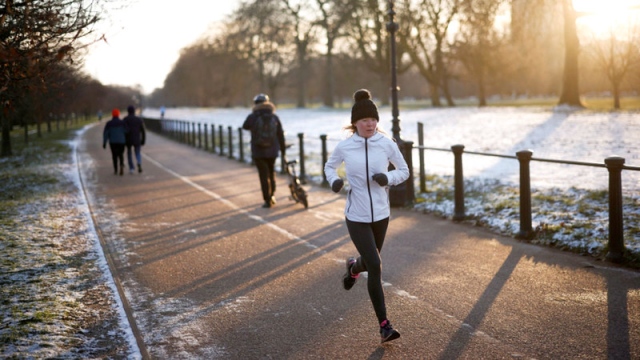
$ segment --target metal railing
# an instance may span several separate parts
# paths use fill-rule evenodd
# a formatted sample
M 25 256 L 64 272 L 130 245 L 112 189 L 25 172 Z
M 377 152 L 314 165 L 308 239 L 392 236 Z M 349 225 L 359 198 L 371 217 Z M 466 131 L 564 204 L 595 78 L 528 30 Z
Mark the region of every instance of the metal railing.
M 532 227 L 532 215 L 530 166 L 531 161 L 601 168 L 606 168 L 609 173 L 609 252 L 606 257 L 615 262 L 622 261 L 624 251 L 622 186 L 621 179 L 622 170 L 640 171 L 640 167 L 626 166 L 624 158 L 615 156 L 604 159 L 604 163 L 597 163 L 532 157 L 533 152 L 527 149 L 519 151 L 514 155 L 506 155 L 464 150 L 464 145 L 457 144 L 448 149 L 424 146 L 423 123 L 418 123 L 418 145 L 412 147 L 419 154 L 419 187 L 421 192 L 426 192 L 426 171 L 424 151 L 452 152 L 454 156 L 454 221 L 463 221 L 466 217 L 465 210 L 463 164 L 463 154 L 511 159 L 519 161 L 519 184 L 520 200 L 519 204 L 520 228 L 515 237 L 521 239 L 530 240 L 536 235 Z M 208 125 L 180 120 L 164 120 L 145 118 L 146 127 L 150 130 L 167 136 L 177 141 L 233 159 L 243 162 L 250 162 L 245 157 L 245 151 L 250 152 L 243 136 L 244 132 L 242 128 L 238 128 L 235 136 L 231 126 L 227 127 L 226 135 L 222 125 L 218 126 L 217 133 L 214 124 L 210 125 L 210 133 L 208 133 Z M 297 133 L 298 151 L 301 182 L 307 183 L 305 143 L 305 133 Z M 319 135 L 321 153 L 320 168 L 322 175 L 321 186 L 328 187 L 329 185 L 322 169 L 328 158 L 327 143 L 327 134 Z M 285 173 L 285 158 L 281 158 L 280 172 Z M 410 169 L 412 174 L 415 169 Z

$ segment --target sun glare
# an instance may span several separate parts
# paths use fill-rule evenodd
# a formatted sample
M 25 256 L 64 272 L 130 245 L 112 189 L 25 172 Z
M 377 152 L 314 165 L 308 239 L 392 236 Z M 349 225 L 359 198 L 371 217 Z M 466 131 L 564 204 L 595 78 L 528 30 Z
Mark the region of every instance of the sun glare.
M 596 36 L 606 36 L 612 31 L 616 31 L 621 30 L 635 23 L 637 25 L 640 20 L 640 0 L 573 0 L 575 10 L 581 15 L 578 22 L 585 27 Z

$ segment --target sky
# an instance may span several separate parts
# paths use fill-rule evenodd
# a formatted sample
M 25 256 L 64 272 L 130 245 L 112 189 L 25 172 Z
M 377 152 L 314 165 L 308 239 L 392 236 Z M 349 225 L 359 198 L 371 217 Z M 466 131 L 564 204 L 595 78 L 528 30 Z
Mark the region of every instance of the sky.
M 165 0 L 135 0 L 122 9 L 112 11 L 96 29 L 96 34 L 105 35 L 106 41 L 100 41 L 89 46 L 84 68 L 86 72 L 106 85 L 142 86 L 143 92 L 149 94 L 156 88 L 162 87 L 165 78 L 178 58 L 181 49 L 195 42 L 213 24 L 219 22 L 232 13 L 239 4 L 239 0 L 212 1 L 192 0 L 171 1 Z
M 112 11 L 95 31 L 98 35 L 105 35 L 106 41 L 100 41 L 88 47 L 88 54 L 85 58 L 85 71 L 105 85 L 141 86 L 144 93 L 149 94 L 156 88 L 161 88 L 165 78 L 179 57 L 180 50 L 195 42 L 211 25 L 218 23 L 233 12 L 239 5 L 239 0 L 210 1 L 194 0 L 183 0 L 179 2 L 164 0 L 134 0 L 123 9 Z M 624 13 L 623 6 L 640 5 L 640 0 L 573 0 L 577 10 L 594 12 L 595 15 L 579 20 L 592 23 L 594 31 L 604 31 L 607 25 Z

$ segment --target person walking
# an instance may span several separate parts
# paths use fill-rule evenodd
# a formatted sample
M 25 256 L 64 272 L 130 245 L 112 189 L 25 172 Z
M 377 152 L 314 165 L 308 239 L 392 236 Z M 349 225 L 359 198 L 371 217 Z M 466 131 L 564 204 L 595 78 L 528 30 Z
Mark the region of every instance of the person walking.
M 126 141 L 127 129 L 124 121 L 120 119 L 120 113 L 119 109 L 112 109 L 112 119 L 106 123 L 103 133 L 103 149 L 105 149 L 108 141 L 111 151 L 114 170 L 114 174 L 118 175 L 118 168 L 119 170 L 119 175 L 123 175 L 124 167 L 124 150 Z M 118 161 L 120 166 L 118 167 Z
M 131 105 L 127 109 L 128 115 L 123 120 L 128 130 L 126 145 L 129 170 L 130 174 L 134 174 L 134 167 L 132 147 L 134 151 L 137 164 L 138 173 L 142 173 L 141 160 L 141 146 L 145 145 L 146 135 L 145 128 L 143 120 L 139 117 L 135 115 L 135 107 Z
M 353 287 L 362 272 L 368 272 L 367 289 L 379 324 L 382 343 L 399 338 L 401 334 L 392 327 L 387 315 L 381 275 L 382 266 L 380 254 L 385 238 L 390 216 L 390 207 L 388 186 L 397 185 L 408 179 L 409 175 L 408 166 L 395 142 L 378 128 L 379 117 L 377 107 L 371 98 L 371 93 L 364 88 L 354 92 L 354 104 L 351 111 L 351 124 L 344 128 L 353 134 L 338 143 L 325 165 L 324 169 L 326 177 L 333 191 L 337 193 L 343 188 L 344 182 L 337 173 L 338 167 L 344 162 L 349 188 L 344 212 L 347 228 L 351 239 L 360 256 L 346 259 L 346 271 L 342 280 L 343 289 L 349 290 Z M 395 170 L 388 170 L 390 163 L 394 166 Z
M 249 114 L 243 124 L 243 129 L 251 131 L 251 146 L 252 158 L 258 171 L 263 199 L 264 201 L 263 208 L 269 208 L 276 204 L 274 194 L 276 189 L 275 172 L 275 161 L 280 152 L 284 158 L 285 152 L 285 144 L 283 128 L 280 119 L 275 113 L 276 107 L 269 99 L 268 95 L 264 94 L 258 94 L 254 99 L 254 106 L 251 114 Z

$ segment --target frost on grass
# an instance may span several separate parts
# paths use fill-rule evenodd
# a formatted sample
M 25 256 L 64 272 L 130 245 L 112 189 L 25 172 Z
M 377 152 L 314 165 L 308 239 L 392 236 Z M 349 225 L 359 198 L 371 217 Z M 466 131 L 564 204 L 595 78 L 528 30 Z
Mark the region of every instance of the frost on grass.
M 548 245 L 579 253 L 601 256 L 605 255 L 608 250 L 609 222 L 608 191 L 578 189 L 573 187 L 568 189 L 532 189 L 532 226 L 535 232 L 535 238 L 530 242 L 544 245 Z M 496 180 L 474 178 L 466 180 L 464 184 L 466 221 L 485 227 L 504 235 L 511 236 L 520 231 L 520 194 L 517 186 L 502 183 Z M 415 210 L 434 214 L 451 219 L 454 213 L 454 189 L 452 176 L 445 177 L 429 176 L 426 184 L 427 192 L 419 194 Z M 623 201 L 623 215 L 625 247 L 636 258 L 640 257 L 640 202 L 639 197 L 625 197 Z
M 0 166 L 0 240 L 0 316 L 2 320 L 0 327 L 0 358 L 119 358 L 128 352 L 125 335 L 120 329 L 119 319 L 112 292 L 98 263 L 94 245 L 95 237 L 88 224 L 77 188 L 66 174 L 73 168 L 67 152 L 58 155 L 26 149 L 20 155 L 4 161 Z

